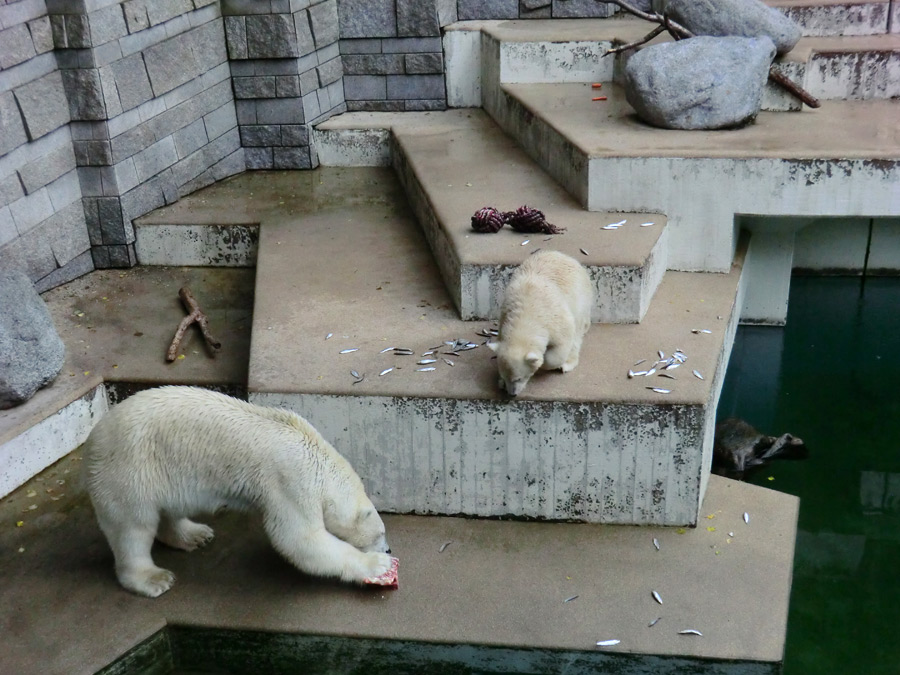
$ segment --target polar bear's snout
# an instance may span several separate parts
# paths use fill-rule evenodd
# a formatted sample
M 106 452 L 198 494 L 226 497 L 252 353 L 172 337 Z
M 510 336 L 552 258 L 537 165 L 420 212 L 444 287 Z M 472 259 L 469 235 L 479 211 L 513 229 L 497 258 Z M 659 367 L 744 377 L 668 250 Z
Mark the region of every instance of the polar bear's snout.
M 392 553 L 390 547 L 386 540 L 385 534 L 381 534 L 369 547 L 362 549 L 366 552 L 379 552 L 388 554 Z

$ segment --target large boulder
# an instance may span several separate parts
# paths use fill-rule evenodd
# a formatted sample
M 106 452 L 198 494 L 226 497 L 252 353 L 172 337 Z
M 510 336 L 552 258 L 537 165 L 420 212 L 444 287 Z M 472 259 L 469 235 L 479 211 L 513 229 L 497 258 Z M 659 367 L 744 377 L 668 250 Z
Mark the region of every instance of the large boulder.
M 778 54 L 786 53 L 794 47 L 802 35 L 801 29 L 796 23 L 780 12 L 766 5 L 759 0 L 668 0 L 665 5 L 665 13 L 696 35 L 717 36 L 769 37 L 774 43 Z
M 764 88 L 775 49 L 770 38 L 716 37 L 696 37 L 680 41 L 663 43 L 644 48 L 630 57 L 626 65 L 624 86 L 627 99 L 642 119 L 655 126 L 674 129 L 716 129 L 738 126 L 753 120 L 759 111 Z
M 65 354 L 65 347 L 56 330 L 47 307 L 26 275 L 18 271 L 0 272 L 0 345 L 0 409 L 6 409 L 26 401 L 39 389 L 54 379 L 62 367 Z

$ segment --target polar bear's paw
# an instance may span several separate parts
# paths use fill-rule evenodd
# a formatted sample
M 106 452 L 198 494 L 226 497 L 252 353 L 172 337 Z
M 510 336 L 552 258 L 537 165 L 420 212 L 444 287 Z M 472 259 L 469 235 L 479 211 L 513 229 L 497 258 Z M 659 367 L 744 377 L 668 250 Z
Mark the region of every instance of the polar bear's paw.
M 360 552 L 358 558 L 353 565 L 346 568 L 343 577 L 345 581 L 353 581 L 359 583 L 366 583 L 366 580 L 382 576 L 387 572 L 392 569 L 393 560 L 391 556 L 385 553 L 373 552 L 364 553 Z
M 153 598 L 160 596 L 171 588 L 175 581 L 175 576 L 171 571 L 161 568 L 153 567 L 139 570 L 133 570 L 120 574 L 119 580 L 123 587 L 137 594 Z
M 187 551 L 192 551 L 209 543 L 214 537 L 214 532 L 212 528 L 204 524 L 194 522 L 186 518 L 182 518 L 175 522 L 162 524 L 157 535 L 158 540 L 170 547 Z

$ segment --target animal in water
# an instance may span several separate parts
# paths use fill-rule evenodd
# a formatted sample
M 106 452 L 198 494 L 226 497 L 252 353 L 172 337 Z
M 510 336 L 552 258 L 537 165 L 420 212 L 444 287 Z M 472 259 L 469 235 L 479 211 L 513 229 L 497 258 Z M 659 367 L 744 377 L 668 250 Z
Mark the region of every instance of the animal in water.
M 764 435 L 744 420 L 733 418 L 727 418 L 716 424 L 712 468 L 715 473 L 735 478 L 742 478 L 750 470 L 763 465 L 774 459 L 804 459 L 808 457 L 808 450 L 803 440 L 788 433 L 777 436 Z
M 574 258 L 556 251 L 539 251 L 525 260 L 513 273 L 505 293 L 501 313 L 498 340 L 487 344 L 498 355 L 499 387 L 512 396 L 520 394 L 537 370 L 560 370 L 564 373 L 571 371 L 578 365 L 583 338 L 591 324 L 591 312 L 594 302 L 595 292 L 587 270 Z
M 260 512 L 266 532 L 274 548 L 297 568 L 310 574 L 363 584 L 393 568 L 384 525 L 352 466 L 302 417 L 290 411 L 254 405 L 222 394 L 195 387 L 169 386 L 139 392 L 114 407 L 93 429 L 84 448 L 84 479 L 100 526 L 114 554 L 116 574 L 121 585 L 131 592 L 154 598 L 171 589 L 176 577 L 171 571 L 156 566 L 150 554 L 154 538 L 171 547 L 191 551 L 212 541 L 214 532 L 209 526 L 190 520 L 194 515 L 229 508 Z

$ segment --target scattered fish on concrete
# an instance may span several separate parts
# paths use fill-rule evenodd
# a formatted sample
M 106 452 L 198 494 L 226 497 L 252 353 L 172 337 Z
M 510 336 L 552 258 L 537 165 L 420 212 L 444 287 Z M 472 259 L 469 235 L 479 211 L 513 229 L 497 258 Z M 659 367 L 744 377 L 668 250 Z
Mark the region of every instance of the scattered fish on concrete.
M 711 330 L 705 329 L 692 329 L 691 332 L 695 334 L 711 334 L 712 332 Z
M 329 333 L 325 336 L 325 340 L 327 340 L 333 337 L 333 333 Z
M 678 631 L 679 636 L 680 635 L 691 635 L 702 636 L 703 634 L 699 631 L 695 629 L 686 629 L 684 630 Z
M 656 373 L 656 368 L 651 368 L 651 369 L 645 372 L 644 375 L 648 377 L 651 376 Z
M 687 360 L 687 356 L 683 352 L 682 350 L 678 349 L 673 354 L 673 358 L 682 363 L 683 363 Z
M 394 370 L 393 366 L 385 369 L 379 373 L 379 377 L 383 376 L 389 373 Z
M 659 350 L 658 351 L 657 353 L 660 360 L 661 361 L 665 359 L 665 355 L 663 351 Z
M 649 389 L 655 392 L 655 393 L 666 394 L 670 394 L 671 390 L 663 388 L 653 387 L 647 387 L 647 389 Z
M 395 348 L 394 351 L 395 355 L 413 355 L 414 353 L 415 352 L 411 349 L 405 348 Z
M 587 251 L 583 248 L 578 249 L 580 250 L 580 251 L 583 255 L 587 256 L 589 255 Z
M 442 553 L 454 542 L 451 540 L 442 544 L 439 549 L 439 553 Z
M 434 354 L 434 350 L 428 350 L 422 353 L 423 358 L 424 357 L 430 356 Z
M 392 351 L 396 348 L 392 347 L 388 347 L 378 352 L 381 354 L 383 354 L 389 351 Z
M 416 369 L 418 373 L 419 372 L 427 372 L 436 371 L 435 367 L 428 366 L 430 367 L 425 367 Z
M 563 601 L 564 603 L 568 603 L 578 598 L 580 596 L 576 595 L 575 595 L 568 598 Z
M 648 627 L 652 627 L 656 625 L 662 618 L 663 617 L 657 617 L 657 618 L 651 621 L 648 625 Z
M 749 518 L 749 513 L 745 512 L 744 511 L 743 518 L 744 522 L 748 524 L 749 524 L 750 516 Z
M 698 370 L 694 369 L 692 372 L 695 377 L 701 380 L 702 380 L 706 379 L 703 376 Z
M 358 348 L 348 348 L 350 349 L 345 349 L 340 351 L 339 353 L 341 354 L 345 354 L 352 353 L 358 351 Z
M 657 538 L 653 538 L 652 542 L 656 550 L 658 551 L 660 550 L 660 546 L 659 542 Z
M 648 371 L 628 371 L 631 373 L 633 372 L 633 376 L 635 377 L 640 376 L 646 376 L 648 373 Z
M 364 374 L 358 379 L 357 379 L 352 383 L 355 385 L 365 381 L 365 376 Z
M 633 379 L 634 378 L 636 373 L 633 370 L 629 369 L 627 375 L 627 376 L 629 379 Z
M 452 360 L 445 358 L 441 359 L 448 365 L 451 367 L 453 367 L 456 365 L 455 364 Z
M 646 362 L 646 359 L 641 359 L 639 360 L 633 364 L 633 367 L 635 367 L 642 364 Z
M 620 640 L 616 639 L 612 639 L 608 640 L 604 640 L 596 642 L 596 646 L 601 647 L 609 647 L 614 646 L 620 644 Z
M 444 355 L 452 356 L 456 356 L 457 357 L 461 355 L 457 352 L 453 351 L 448 351 L 450 352 L 443 352 Z
M 674 380 L 677 379 L 675 376 L 665 372 L 661 372 L 663 373 L 659 373 L 659 377 L 661 377 Z
M 679 362 L 674 362 L 669 364 L 664 368 L 667 370 L 672 370 L 677 368 L 680 367 L 681 363 Z
M 524 246 L 530 243 L 530 239 L 526 239 L 520 243 L 520 246 Z
M 417 365 L 426 365 L 431 364 L 436 362 L 436 359 L 430 358 L 425 358 L 427 359 L 422 359 L 417 362 Z
M 354 378 L 358 379 L 361 377 L 359 373 L 356 371 L 355 370 L 351 370 L 350 373 Z
M 654 225 L 655 223 L 651 221 L 649 221 L 640 224 L 640 227 L 648 227 Z
M 657 601 L 661 606 L 663 603 L 663 601 L 660 595 L 657 591 L 653 590 L 652 595 L 655 601 Z
M 604 226 L 600 229 L 607 230 L 619 230 L 618 226 L 611 224 Z

